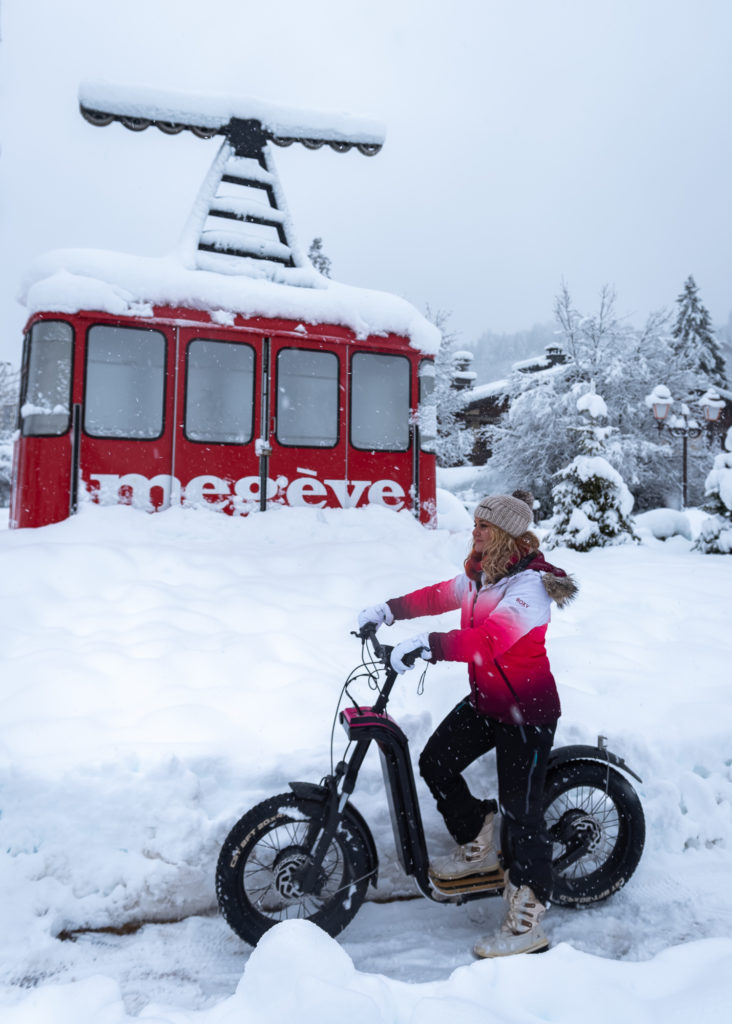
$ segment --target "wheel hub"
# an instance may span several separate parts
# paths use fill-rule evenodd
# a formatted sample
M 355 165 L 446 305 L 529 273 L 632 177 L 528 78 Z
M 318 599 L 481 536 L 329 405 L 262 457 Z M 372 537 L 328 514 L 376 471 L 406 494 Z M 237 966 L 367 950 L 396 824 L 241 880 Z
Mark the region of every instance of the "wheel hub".
M 297 847 L 290 847 L 280 852 L 272 866 L 275 888 L 284 899 L 293 900 L 301 899 L 304 895 L 300 882 L 303 872 L 312 861 L 311 857 L 304 849 Z M 324 879 L 322 869 L 318 874 L 312 894 L 319 895 Z
M 555 834 L 558 841 L 568 849 L 579 850 L 583 852 L 592 852 L 600 846 L 603 838 L 602 828 L 594 817 L 577 809 L 572 809 L 564 814 L 558 823 Z

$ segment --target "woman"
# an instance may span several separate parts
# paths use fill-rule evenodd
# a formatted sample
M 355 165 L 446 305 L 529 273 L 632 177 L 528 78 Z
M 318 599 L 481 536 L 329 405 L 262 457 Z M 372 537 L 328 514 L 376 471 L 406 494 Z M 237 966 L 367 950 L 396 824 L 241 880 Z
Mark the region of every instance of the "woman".
M 542 800 L 547 763 L 561 709 L 544 642 L 552 600 L 562 607 L 576 595 L 577 585 L 564 571 L 547 563 L 540 552 L 538 538 L 531 532 L 533 497 L 526 491 L 486 497 L 476 506 L 472 549 L 465 562 L 465 571 L 457 577 L 361 611 L 358 626 L 371 622 L 380 625 L 461 608 L 461 628 L 444 633 L 421 634 L 394 647 L 391 664 L 399 672 L 405 672 L 404 656 L 416 652 L 426 660 L 467 662 L 471 693 L 447 715 L 428 742 L 420 758 L 420 770 L 458 847 L 452 854 L 432 862 L 430 873 L 435 888 L 450 893 L 504 886 L 509 909 L 499 934 L 476 944 L 475 954 L 486 957 L 544 951 L 549 944 L 540 924 L 551 896 L 551 843 L 543 825 Z M 471 793 L 461 773 L 474 759 L 496 748 L 499 805 L 507 826 L 511 856 L 510 877 L 503 877 L 493 838 L 496 801 L 478 799 Z

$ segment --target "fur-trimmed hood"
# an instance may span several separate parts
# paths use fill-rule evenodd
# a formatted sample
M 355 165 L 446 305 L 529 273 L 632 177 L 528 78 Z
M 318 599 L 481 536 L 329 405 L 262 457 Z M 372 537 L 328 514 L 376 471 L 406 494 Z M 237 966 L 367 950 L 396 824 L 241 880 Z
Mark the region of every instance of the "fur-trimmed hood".
M 561 608 L 572 602 L 579 592 L 579 586 L 575 578 L 568 574 L 562 569 L 547 562 L 542 554 L 539 550 L 528 564 L 526 568 L 540 573 L 543 585 L 550 598 Z
M 545 589 L 550 598 L 556 603 L 559 608 L 563 608 L 572 601 L 577 595 L 579 591 L 579 587 L 574 577 L 568 574 L 561 577 L 548 573 L 542 573 L 541 578 Z
M 527 570 L 532 570 L 541 574 L 542 582 L 549 597 L 556 603 L 559 608 L 563 608 L 575 598 L 579 591 L 579 586 L 575 578 L 569 575 L 562 569 L 546 561 L 541 551 L 533 551 L 515 562 L 505 575 L 512 576 Z M 477 584 L 478 588 L 488 584 L 482 571 L 479 558 L 467 559 L 465 566 L 466 575 Z

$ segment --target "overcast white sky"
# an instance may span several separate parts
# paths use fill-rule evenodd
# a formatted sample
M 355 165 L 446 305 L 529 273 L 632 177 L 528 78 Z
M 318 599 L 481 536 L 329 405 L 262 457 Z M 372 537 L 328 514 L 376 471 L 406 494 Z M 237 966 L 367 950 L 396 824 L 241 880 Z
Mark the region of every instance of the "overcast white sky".
M 691 272 L 716 323 L 725 323 L 732 307 L 728 251 L 732 230 L 730 187 L 732 159 L 732 3 L 723 0 L 394 0 L 0 0 L 1 193 L 0 357 L 18 362 L 24 310 L 14 302 L 23 271 L 37 254 L 59 246 L 104 248 L 154 255 L 173 248 L 218 143 L 149 130 L 137 135 L 115 125 L 100 131 L 84 123 L 77 111 L 77 83 L 89 79 L 224 95 L 253 96 L 283 104 L 370 115 L 387 124 L 387 145 L 375 159 L 293 147 L 274 152 L 301 244 L 320 234 L 338 280 L 401 294 L 416 305 L 449 310 L 466 346 L 485 330 L 515 331 L 550 319 L 554 296 L 563 277 L 581 308 L 592 309 L 603 283 L 616 285 L 620 309 L 639 322 L 654 308 L 672 304 Z

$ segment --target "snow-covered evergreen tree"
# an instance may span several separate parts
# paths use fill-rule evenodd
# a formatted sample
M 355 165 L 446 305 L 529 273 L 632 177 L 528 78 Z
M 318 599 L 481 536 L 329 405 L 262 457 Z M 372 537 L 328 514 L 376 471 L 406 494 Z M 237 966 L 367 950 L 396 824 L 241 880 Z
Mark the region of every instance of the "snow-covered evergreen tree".
M 635 501 L 621 476 L 605 456 L 607 441 L 613 431 L 612 427 L 600 425 L 600 420 L 607 418 L 607 407 L 603 398 L 590 390 L 576 401 L 577 412 L 585 417 L 584 421 L 573 428 L 573 433 L 579 436 L 580 454 L 556 474 L 559 480 L 552 490 L 554 510 L 550 532 L 543 542 L 547 549 L 561 545 L 580 551 L 587 551 L 592 548 L 637 541 L 630 516 Z
M 323 249 L 323 241 L 321 237 L 315 237 L 312 241 L 308 251 L 308 258 L 318 272 L 329 279 L 331 275 L 331 260 L 325 253 Z
M 706 553 L 732 554 L 732 428 L 729 428 L 725 440 L 725 450 L 715 457 L 713 467 L 706 480 L 707 501 L 704 507 L 711 514 L 702 524 L 700 533 L 694 545 L 696 549 Z
M 12 435 L 15 425 L 17 410 L 19 373 L 8 363 L 2 362 L 0 366 L 0 507 L 8 507 L 10 494 L 12 462 Z
M 710 314 L 699 298 L 698 287 L 692 275 L 689 275 L 677 300 L 678 312 L 672 332 L 674 342 L 673 347 L 679 363 L 688 374 L 688 390 L 705 390 L 711 384 L 726 387 L 726 369 L 720 346 L 715 337 Z
M 462 417 L 464 402 L 461 392 L 453 386 L 453 362 L 458 336 L 448 325 L 451 313 L 444 311 L 433 311 L 428 307 L 425 314 L 427 319 L 437 327 L 441 334 L 441 342 L 435 361 L 435 399 L 437 422 L 436 456 L 438 465 L 447 467 L 465 465 L 475 442 L 475 438 L 472 431 L 465 427 Z
M 634 329 L 616 314 L 613 289 L 602 289 L 598 311 L 588 316 L 577 311 L 566 288 L 563 284 L 554 306 L 558 342 L 568 357 L 566 362 L 537 373 L 514 372 L 509 384 L 510 405 L 507 413 L 488 432 L 488 442 L 493 452 L 491 462 L 512 487 L 529 486 L 548 514 L 555 474 L 576 455 L 576 440 L 566 427 L 576 419 L 576 401 L 592 380 L 607 404 L 609 424 L 615 428 L 607 442 L 607 457 L 645 508 L 666 504 L 668 495 L 675 492 L 676 468 L 669 446 L 662 441 L 643 398 L 661 380 L 672 379 L 667 376 L 672 356 L 667 315 L 662 312 L 650 315 L 642 329 Z
M 8 439 L 0 437 L 0 507 L 7 508 L 9 504 L 10 500 L 12 465 L 12 445 Z

